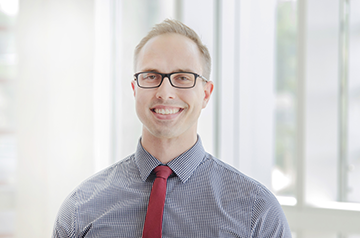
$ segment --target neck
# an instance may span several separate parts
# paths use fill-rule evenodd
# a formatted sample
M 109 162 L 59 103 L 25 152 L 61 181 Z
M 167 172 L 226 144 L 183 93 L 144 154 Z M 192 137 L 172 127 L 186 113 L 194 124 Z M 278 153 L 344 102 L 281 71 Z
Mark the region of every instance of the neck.
M 166 164 L 183 153 L 188 150 L 196 143 L 197 139 L 197 134 L 192 135 L 185 138 L 182 136 L 174 138 L 159 138 L 154 136 L 149 133 L 143 133 L 141 141 L 143 147 L 147 151 L 162 163 Z

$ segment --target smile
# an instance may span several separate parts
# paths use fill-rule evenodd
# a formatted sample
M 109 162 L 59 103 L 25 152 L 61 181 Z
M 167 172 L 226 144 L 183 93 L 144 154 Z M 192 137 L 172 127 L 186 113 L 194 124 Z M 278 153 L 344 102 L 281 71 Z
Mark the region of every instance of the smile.
M 168 109 L 170 108 L 162 109 L 163 108 L 159 109 L 156 108 L 152 110 L 154 111 L 154 112 L 158 114 L 167 115 L 175 114 L 179 112 L 181 109 L 182 108 L 178 108 Z

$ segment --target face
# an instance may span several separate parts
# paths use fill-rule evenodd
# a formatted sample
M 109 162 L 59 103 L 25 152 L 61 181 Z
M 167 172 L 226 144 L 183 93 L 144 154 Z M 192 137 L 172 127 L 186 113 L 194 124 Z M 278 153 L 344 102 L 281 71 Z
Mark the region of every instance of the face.
M 143 125 L 143 136 L 153 136 L 160 139 L 184 138 L 185 139 L 197 135 L 197 121 L 201 111 L 207 104 L 213 89 L 212 81 L 205 84 L 200 78 L 197 79 L 196 86 L 190 89 L 180 89 L 172 87 L 168 78 L 165 78 L 159 88 L 149 89 L 143 89 L 138 87 L 135 81 L 132 82 L 136 105 L 136 111 L 139 118 Z M 203 66 L 200 52 L 195 43 L 187 37 L 177 34 L 166 34 L 154 37 L 147 42 L 139 53 L 136 67 L 136 72 L 152 71 L 163 73 L 168 73 L 182 71 L 193 72 L 201 75 L 203 72 Z

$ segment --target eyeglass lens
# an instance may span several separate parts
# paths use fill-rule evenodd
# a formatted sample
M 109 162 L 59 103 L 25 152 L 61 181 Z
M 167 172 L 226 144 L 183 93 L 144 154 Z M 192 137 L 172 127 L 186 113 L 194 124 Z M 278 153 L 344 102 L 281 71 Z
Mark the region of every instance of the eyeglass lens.
M 194 85 L 195 79 L 195 75 L 190 73 L 175 73 L 170 75 L 170 80 L 173 86 L 181 88 L 186 88 L 195 86 Z M 158 87 L 160 84 L 162 80 L 162 75 L 157 73 L 149 72 L 145 72 L 139 74 L 137 79 L 140 86 L 143 87 Z

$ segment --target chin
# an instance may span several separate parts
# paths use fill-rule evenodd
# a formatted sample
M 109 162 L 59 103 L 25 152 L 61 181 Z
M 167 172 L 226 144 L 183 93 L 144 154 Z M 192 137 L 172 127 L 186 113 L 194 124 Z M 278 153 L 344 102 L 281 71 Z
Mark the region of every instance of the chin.
M 163 130 L 159 131 L 153 131 L 151 134 L 157 138 L 166 139 L 170 139 L 179 137 L 179 135 L 177 135 L 172 131 Z

